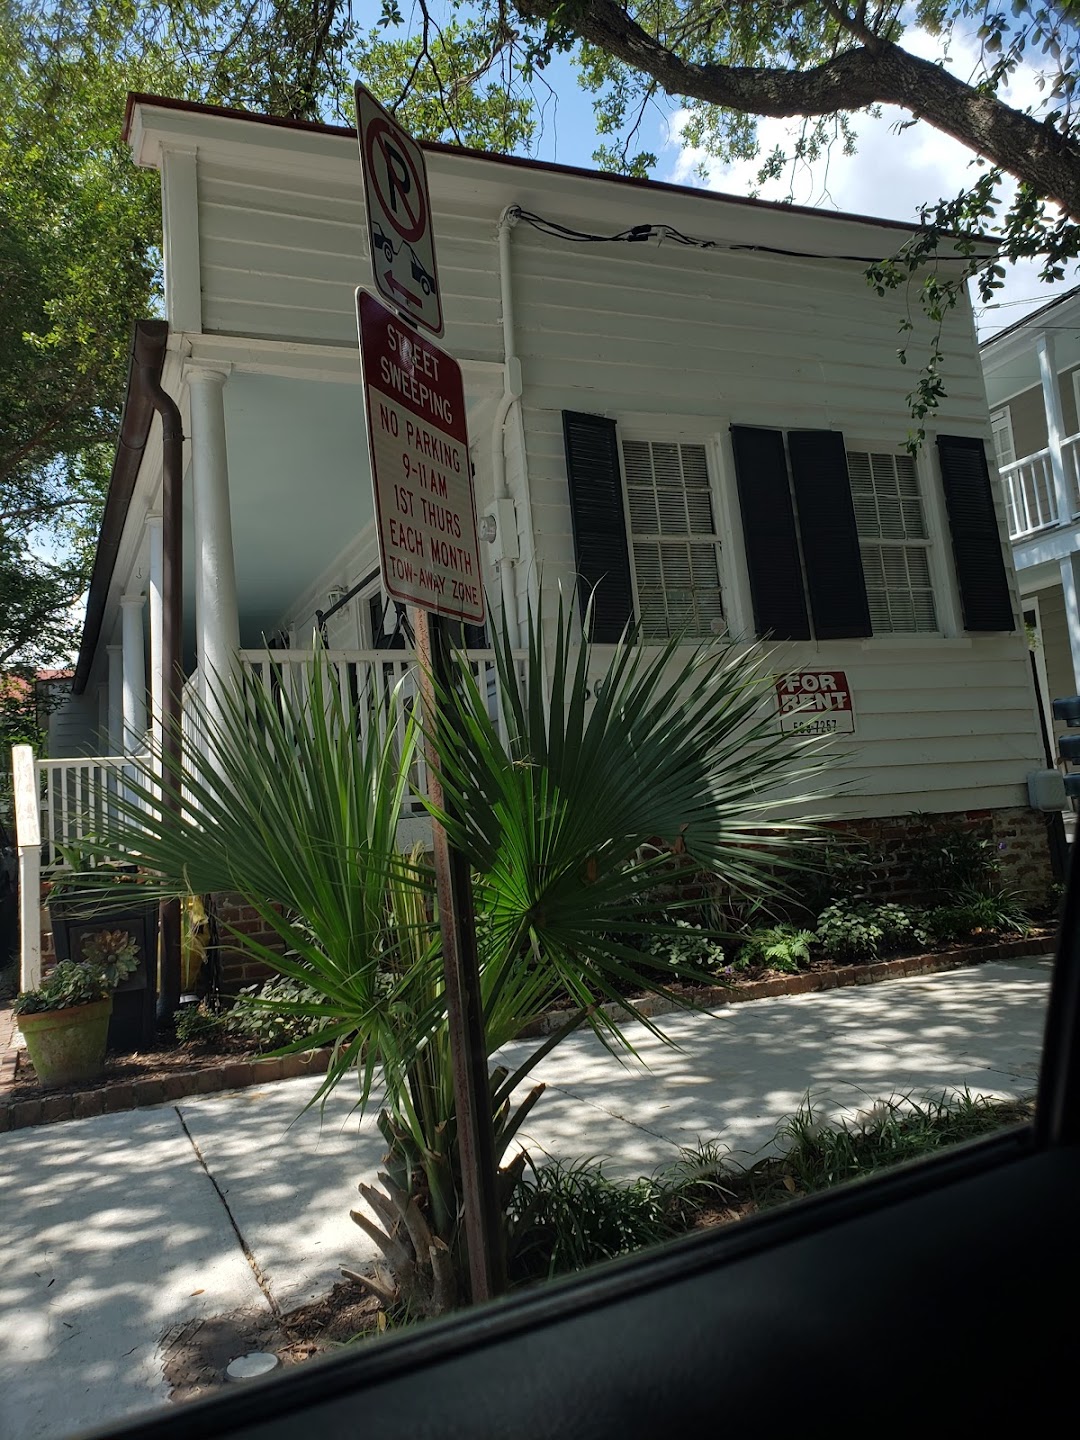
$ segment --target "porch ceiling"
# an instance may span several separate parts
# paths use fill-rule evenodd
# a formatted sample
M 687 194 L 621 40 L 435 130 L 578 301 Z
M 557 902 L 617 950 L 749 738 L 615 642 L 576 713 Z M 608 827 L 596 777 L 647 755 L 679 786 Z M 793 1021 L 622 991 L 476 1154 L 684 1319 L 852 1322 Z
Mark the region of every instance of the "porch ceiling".
M 256 646 L 277 627 L 290 602 L 312 584 L 374 516 L 360 385 L 234 372 L 224 389 L 231 509 L 242 645 Z M 185 519 L 185 594 L 194 597 L 194 544 L 189 489 Z

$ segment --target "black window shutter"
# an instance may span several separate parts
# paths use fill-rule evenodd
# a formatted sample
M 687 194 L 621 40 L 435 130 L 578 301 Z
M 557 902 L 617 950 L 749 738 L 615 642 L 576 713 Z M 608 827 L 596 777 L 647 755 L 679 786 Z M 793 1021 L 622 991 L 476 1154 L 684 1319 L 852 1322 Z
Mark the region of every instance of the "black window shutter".
M 815 637 L 821 640 L 869 636 L 872 630 L 843 437 L 836 431 L 793 431 L 788 434 L 788 447 Z
M 801 564 L 782 433 L 773 429 L 732 425 L 731 432 L 756 633 L 784 640 L 809 639 L 810 635 Z
M 965 631 L 1014 631 L 1015 620 L 983 440 L 969 437 L 939 436 L 937 442 Z
M 615 423 L 603 416 L 563 411 L 564 439 L 578 578 L 579 601 L 583 620 L 591 598 L 592 604 L 591 640 L 600 643 L 616 643 L 633 617 L 633 593 L 625 521 L 623 487 Z

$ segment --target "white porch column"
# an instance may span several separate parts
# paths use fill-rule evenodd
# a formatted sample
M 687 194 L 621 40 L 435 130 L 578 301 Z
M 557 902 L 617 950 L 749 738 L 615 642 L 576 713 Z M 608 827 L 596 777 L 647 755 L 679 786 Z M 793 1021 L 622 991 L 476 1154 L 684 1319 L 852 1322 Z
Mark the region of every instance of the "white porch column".
M 1061 444 L 1065 435 L 1057 373 L 1055 336 L 1045 333 L 1039 335 L 1036 343 L 1047 426 L 1049 447 L 1058 523 L 1068 524 L 1072 517 L 1072 501 L 1066 476 Z
M 144 597 L 140 595 L 122 595 L 123 711 L 124 754 L 141 753 L 144 744 L 147 725 L 145 660 L 143 620 Z
M 1080 694 L 1080 551 L 1075 550 L 1060 561 L 1060 572 L 1066 620 L 1072 663 L 1074 686 L 1073 694 Z
M 151 514 L 146 521 L 149 546 L 149 575 L 151 727 L 154 753 L 159 754 L 162 734 L 163 666 L 163 534 L 161 514 Z
M 118 644 L 109 644 L 107 648 L 108 662 L 108 735 L 107 752 L 112 755 L 121 755 L 124 751 L 123 720 L 123 679 L 122 646 Z
M 227 679 L 235 669 L 239 647 L 239 620 L 232 535 L 223 390 L 227 375 L 220 369 L 193 368 L 187 375 L 190 394 L 194 520 L 198 596 L 197 600 L 199 661 L 205 683 Z

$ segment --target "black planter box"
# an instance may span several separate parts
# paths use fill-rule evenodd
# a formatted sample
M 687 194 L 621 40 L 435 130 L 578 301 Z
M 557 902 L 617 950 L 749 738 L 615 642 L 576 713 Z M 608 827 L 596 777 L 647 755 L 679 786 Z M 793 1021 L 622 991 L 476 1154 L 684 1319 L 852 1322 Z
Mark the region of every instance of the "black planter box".
M 101 891 L 83 892 L 72 889 L 49 899 L 48 905 L 53 931 L 53 943 L 57 960 L 83 960 L 83 947 L 88 938 L 103 931 L 125 930 L 135 942 L 138 969 L 116 987 L 108 1035 L 108 1050 L 126 1054 L 152 1045 L 155 1034 L 157 963 L 158 902 L 111 893 L 123 886 L 117 885 L 104 901 Z

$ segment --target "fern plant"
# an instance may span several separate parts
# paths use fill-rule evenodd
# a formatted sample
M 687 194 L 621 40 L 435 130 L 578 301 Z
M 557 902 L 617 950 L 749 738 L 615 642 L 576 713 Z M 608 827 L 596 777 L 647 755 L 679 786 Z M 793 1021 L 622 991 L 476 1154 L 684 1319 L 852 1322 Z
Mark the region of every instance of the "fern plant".
M 811 955 L 810 946 L 816 941 L 813 932 L 782 923 L 752 932 L 742 945 L 737 955 L 736 964 L 741 968 L 759 965 L 789 973 L 793 973 L 809 962 Z

